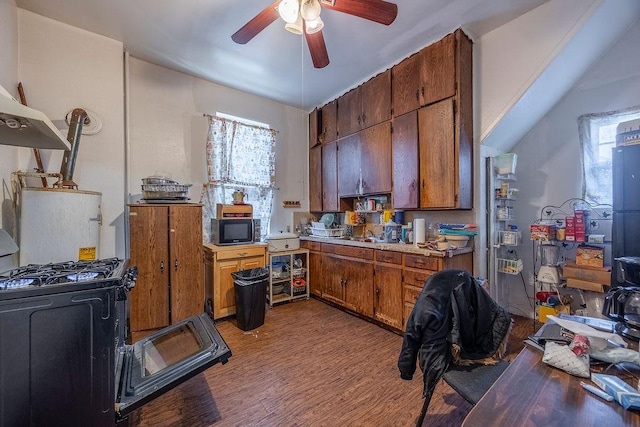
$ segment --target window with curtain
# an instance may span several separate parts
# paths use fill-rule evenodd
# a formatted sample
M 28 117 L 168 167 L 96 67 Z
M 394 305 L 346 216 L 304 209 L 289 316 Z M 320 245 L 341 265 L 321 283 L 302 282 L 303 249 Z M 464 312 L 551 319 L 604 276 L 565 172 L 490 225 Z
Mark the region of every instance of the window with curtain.
M 617 127 L 619 123 L 640 118 L 640 105 L 622 110 L 582 115 L 578 119 L 580 142 L 582 146 L 583 190 L 582 198 L 594 204 L 612 204 L 612 149 L 616 144 Z
M 270 216 L 271 216 L 275 175 L 275 143 L 276 131 L 266 126 L 258 126 L 216 116 L 209 116 L 209 126 L 206 147 L 208 183 L 204 186 L 201 201 L 203 205 L 203 235 L 206 242 L 210 241 L 210 220 L 215 217 L 217 203 L 231 204 L 233 199 L 232 195 L 235 190 L 242 190 L 246 193 L 245 202 L 253 205 L 253 218 L 261 220 L 261 231 L 264 236 L 268 233 Z

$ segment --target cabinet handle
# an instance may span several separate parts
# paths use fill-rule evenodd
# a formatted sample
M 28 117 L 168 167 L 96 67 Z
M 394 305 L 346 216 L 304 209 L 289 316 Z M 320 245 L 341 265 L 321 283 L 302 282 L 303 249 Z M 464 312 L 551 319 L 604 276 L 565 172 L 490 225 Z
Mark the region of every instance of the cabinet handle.
M 361 116 L 358 116 L 357 119 L 358 125 L 362 124 L 361 123 Z
M 425 94 L 425 90 L 423 85 L 421 88 L 421 94 L 424 98 Z
M 247 253 L 245 252 L 240 252 L 242 253 L 238 253 L 238 257 L 239 256 L 243 257 L 247 255 Z
M 422 183 L 422 187 L 424 190 L 425 186 L 425 181 L 423 178 Z
M 366 122 L 366 114 L 363 113 L 362 116 L 362 123 L 365 124 Z
M 345 288 L 348 283 L 348 279 L 345 278 L 344 281 L 344 287 L 345 285 Z
M 417 188 L 416 187 L 416 181 L 414 178 L 411 184 L 410 183 L 410 188 L 413 189 Z
M 160 264 L 160 269 L 162 273 L 164 270 L 164 261 L 161 261 Z
M 178 261 L 176 258 L 174 262 L 174 268 L 176 272 L 178 269 Z
M 419 99 L 419 92 L 420 91 L 416 90 L 415 95 L 416 101 L 420 100 Z

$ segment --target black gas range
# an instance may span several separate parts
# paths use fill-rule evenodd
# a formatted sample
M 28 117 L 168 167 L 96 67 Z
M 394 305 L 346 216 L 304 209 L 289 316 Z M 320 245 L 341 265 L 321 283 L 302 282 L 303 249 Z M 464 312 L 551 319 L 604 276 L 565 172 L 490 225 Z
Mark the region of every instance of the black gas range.
M 130 412 L 189 378 L 219 362 L 225 363 L 232 354 L 207 313 L 193 317 L 158 331 L 131 345 L 126 344 L 128 318 L 126 301 L 127 293 L 135 284 L 138 271 L 125 260 L 112 258 L 99 260 L 23 266 L 0 274 L 0 426 L 64 425 L 69 426 L 111 426 L 125 420 Z

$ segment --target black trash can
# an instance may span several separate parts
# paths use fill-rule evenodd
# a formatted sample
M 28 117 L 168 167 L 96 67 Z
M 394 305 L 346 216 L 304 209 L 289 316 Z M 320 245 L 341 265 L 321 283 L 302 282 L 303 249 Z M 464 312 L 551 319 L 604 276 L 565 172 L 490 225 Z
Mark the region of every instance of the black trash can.
M 234 280 L 234 290 L 236 306 L 236 317 L 238 327 L 244 331 L 252 330 L 264 324 L 265 317 L 266 291 L 268 283 L 269 270 L 266 268 L 252 268 L 254 269 L 242 270 L 237 272 L 231 273 Z

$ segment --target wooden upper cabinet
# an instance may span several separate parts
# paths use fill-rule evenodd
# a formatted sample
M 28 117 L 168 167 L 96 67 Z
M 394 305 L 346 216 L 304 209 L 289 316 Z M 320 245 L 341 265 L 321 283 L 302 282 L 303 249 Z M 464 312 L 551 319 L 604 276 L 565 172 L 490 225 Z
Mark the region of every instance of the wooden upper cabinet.
M 319 144 L 319 139 L 321 120 L 320 116 L 322 111 L 316 108 L 309 115 L 309 148 L 313 147 Z
M 369 167 L 367 163 L 363 162 L 361 158 L 361 133 L 356 133 L 341 139 L 338 142 L 338 197 L 358 195 L 359 189 L 360 171 Z
M 347 136 L 351 134 L 391 119 L 391 70 L 387 70 L 354 89 L 341 96 L 338 100 L 338 134 L 340 138 Z
M 331 143 L 329 144 L 323 144 L 321 148 L 322 152 L 322 159 L 321 164 L 322 174 L 322 211 L 338 211 L 337 178 L 337 143 Z
M 321 132 L 320 143 L 326 143 L 331 142 L 336 140 L 338 135 L 337 128 L 337 100 L 335 100 L 330 102 L 321 108 Z
M 420 69 L 420 73 L 421 89 L 420 96 L 421 105 L 428 105 L 446 98 L 453 97 L 456 93 L 456 72 L 455 65 L 456 33 L 448 35 L 439 41 L 430 45 L 423 49 L 420 53 L 422 61 Z
M 317 146 L 309 149 L 309 210 L 312 212 L 318 212 L 322 211 L 322 154 L 321 147 Z
M 420 173 L 420 208 L 438 208 L 445 209 L 456 208 L 458 181 L 458 165 L 456 159 L 455 145 L 453 99 L 447 99 L 438 103 L 422 108 L 418 111 Z
M 454 96 L 456 92 L 456 40 L 461 29 L 430 45 L 403 61 L 392 69 L 393 85 L 392 83 L 393 116 L 397 117 L 422 106 L 428 105 L 446 98 Z
M 395 118 L 393 123 L 392 146 L 392 174 L 393 188 L 392 199 L 393 207 L 397 209 L 415 209 L 419 208 L 418 193 L 418 130 L 417 111 L 412 111 L 399 117 Z
M 362 127 L 362 94 L 361 85 L 338 98 L 338 134 L 340 138 L 347 136 L 359 131 Z
M 394 117 L 400 116 L 416 109 L 420 107 L 420 91 L 421 87 L 420 74 L 420 69 L 421 59 L 420 53 L 416 53 L 396 65 L 392 69 L 392 109 Z
M 391 119 L 391 70 L 389 69 L 366 82 L 361 86 L 362 96 L 362 129 L 378 124 Z
M 369 194 L 390 193 L 392 188 L 392 164 L 391 123 L 389 121 L 370 127 L 360 132 L 360 147 L 361 157 L 360 162 L 362 170 L 363 188 L 363 194 Z

